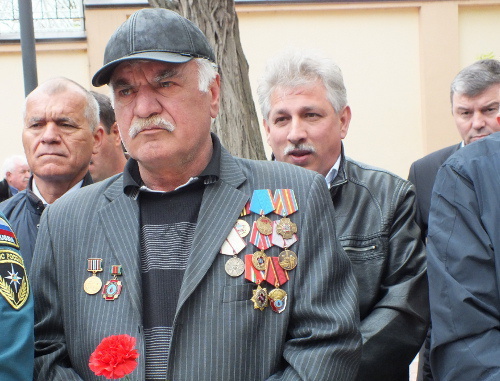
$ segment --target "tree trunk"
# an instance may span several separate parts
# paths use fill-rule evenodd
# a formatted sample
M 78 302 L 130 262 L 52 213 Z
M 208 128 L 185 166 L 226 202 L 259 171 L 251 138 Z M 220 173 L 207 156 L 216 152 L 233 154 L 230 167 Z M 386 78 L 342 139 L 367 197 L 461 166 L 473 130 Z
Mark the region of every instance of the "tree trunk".
M 212 124 L 212 129 L 219 137 L 226 148 L 235 156 L 253 159 L 265 159 L 265 153 L 250 85 L 248 74 L 248 64 L 243 52 L 240 40 L 238 22 L 233 0 L 149 0 L 149 4 L 154 7 L 160 7 L 173 10 L 194 22 L 205 34 L 214 49 L 221 76 L 221 102 L 219 115 Z

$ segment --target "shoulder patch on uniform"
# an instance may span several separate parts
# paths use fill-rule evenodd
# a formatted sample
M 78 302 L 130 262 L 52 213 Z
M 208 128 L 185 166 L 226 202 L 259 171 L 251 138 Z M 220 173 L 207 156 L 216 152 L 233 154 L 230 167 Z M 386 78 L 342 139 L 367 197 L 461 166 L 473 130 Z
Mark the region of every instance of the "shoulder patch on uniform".
M 0 293 L 13 308 L 17 310 L 21 309 L 28 299 L 30 288 L 23 260 L 20 254 L 14 251 L 4 249 L 0 251 Z
M 5 245 L 13 247 L 17 249 L 19 249 L 19 244 L 16 236 L 7 220 L 0 216 L 0 245 Z

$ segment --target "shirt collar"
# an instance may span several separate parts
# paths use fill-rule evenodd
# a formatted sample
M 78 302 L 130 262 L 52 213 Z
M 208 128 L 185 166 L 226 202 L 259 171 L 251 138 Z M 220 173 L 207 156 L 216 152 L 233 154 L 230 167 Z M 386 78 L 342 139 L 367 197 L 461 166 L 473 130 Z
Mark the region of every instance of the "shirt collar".
M 41 200 L 44 205 L 45 206 L 50 205 L 43 197 L 40 192 L 36 185 L 36 182 L 34 176 L 32 179 L 32 192 Z M 66 192 L 63 195 L 63 196 L 76 190 L 80 188 L 82 188 L 81 187 L 83 183 L 83 179 L 80 181 L 71 188 Z
M 341 155 L 339 155 L 338 159 L 330 170 L 325 177 L 326 182 L 328 186 L 329 189 L 338 173 L 338 171 L 340 167 L 341 159 Z
M 211 135 L 213 146 L 212 156 L 208 164 L 202 172 L 197 177 L 192 177 L 184 184 L 176 188 L 177 189 L 181 188 L 201 179 L 203 180 L 205 184 L 210 184 L 214 183 L 220 178 L 221 142 L 215 134 L 211 133 Z M 140 191 L 144 191 L 166 193 L 161 191 L 152 190 L 145 186 L 140 176 L 140 173 L 137 161 L 131 157 L 126 163 L 123 174 L 123 187 L 124 193 L 135 199 L 136 199 Z

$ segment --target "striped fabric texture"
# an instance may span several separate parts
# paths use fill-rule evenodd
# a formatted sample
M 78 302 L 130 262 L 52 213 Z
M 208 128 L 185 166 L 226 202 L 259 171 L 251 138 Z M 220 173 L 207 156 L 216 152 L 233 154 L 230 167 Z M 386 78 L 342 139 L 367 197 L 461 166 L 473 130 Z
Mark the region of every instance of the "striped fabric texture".
M 233 157 L 223 149 L 221 157 L 221 171 L 219 180 L 205 187 L 173 319 L 167 380 L 173 381 L 342 380 L 354 380 L 359 364 L 361 345 L 356 284 L 349 261 L 336 238 L 333 207 L 322 175 L 284 163 L 252 161 Z M 36 341 L 35 380 L 100 380 L 88 368 L 88 357 L 103 338 L 110 335 L 128 334 L 137 338 L 137 348 L 140 354 L 138 367 L 131 375 L 131 379 L 145 380 L 145 332 L 143 322 L 143 303 L 139 209 L 138 202 L 124 194 L 122 179 L 120 175 L 62 198 L 48 208 L 42 217 L 31 275 L 35 299 Z M 256 286 L 242 276 L 234 278 L 225 273 L 225 264 L 228 257 L 218 252 L 255 189 L 293 189 L 299 210 L 290 217 L 297 226 L 298 241 L 292 246 L 298 257 L 297 267 L 289 273 L 290 280 L 282 287 L 288 294 L 287 308 L 279 315 L 268 308 L 263 311 L 255 310 L 251 298 Z M 111 265 L 122 265 L 122 294 L 114 301 L 104 300 L 100 294 L 88 295 L 83 290 L 83 283 L 91 275 L 87 270 L 87 260 L 91 257 L 102 258 L 103 272 L 97 275 L 105 282 Z M 267 255 L 278 256 L 281 248 L 274 246 L 265 251 Z M 242 217 L 251 225 L 259 217 L 252 213 Z M 250 243 L 239 255 L 251 254 L 255 249 Z M 273 220 L 280 216 L 270 214 Z

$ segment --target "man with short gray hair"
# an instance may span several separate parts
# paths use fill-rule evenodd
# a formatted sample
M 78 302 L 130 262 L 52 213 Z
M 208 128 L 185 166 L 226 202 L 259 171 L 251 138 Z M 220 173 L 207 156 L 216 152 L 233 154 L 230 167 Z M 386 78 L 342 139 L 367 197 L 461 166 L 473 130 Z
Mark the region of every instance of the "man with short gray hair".
M 7 158 L 4 162 L 2 168 L 2 174 L 4 178 L 0 183 L 0 202 L 9 198 L 26 188 L 30 175 L 30 171 L 25 155 L 15 155 Z
M 88 169 L 92 153 L 100 143 L 96 130 L 99 120 L 99 110 L 97 102 L 93 96 L 79 84 L 67 78 L 60 77 L 46 81 L 33 90 L 25 99 L 24 126 L 22 134 L 23 145 L 32 175 L 26 189 L 0 204 L 0 209 L 10 221 L 18 237 L 22 254 L 28 271 L 31 265 L 40 217 L 46 206 L 51 204 L 65 194 L 76 190 L 92 182 Z
M 415 194 L 413 186 L 407 181 L 387 171 L 357 162 L 345 156 L 342 141 L 347 134 L 351 113 L 340 68 L 328 58 L 319 54 L 302 51 L 286 51 L 269 61 L 258 89 L 267 138 L 276 159 L 319 172 L 326 179 L 335 211 L 335 219 L 338 237 L 353 265 L 359 288 L 360 317 L 363 346 L 361 362 L 357 381 L 407 381 L 410 364 L 423 342 L 429 319 L 425 254 L 424 246 L 420 239 L 420 231 L 414 220 L 415 210 Z

